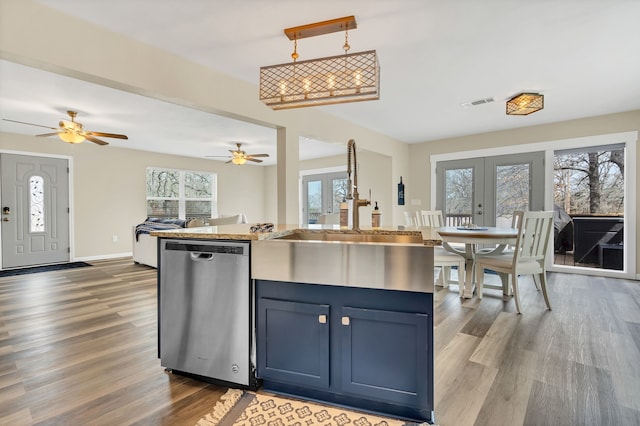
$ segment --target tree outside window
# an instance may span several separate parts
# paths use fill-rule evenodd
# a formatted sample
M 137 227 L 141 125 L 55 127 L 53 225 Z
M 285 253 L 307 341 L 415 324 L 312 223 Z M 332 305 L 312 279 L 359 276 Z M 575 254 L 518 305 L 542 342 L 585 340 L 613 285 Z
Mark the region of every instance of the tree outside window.
M 149 166 L 146 171 L 147 199 L 147 216 L 155 217 L 178 218 L 182 219 L 199 217 L 204 218 L 210 218 L 216 211 L 216 199 L 215 195 L 216 177 L 215 173 L 154 168 Z
M 599 149 L 585 149 L 580 151 L 556 152 L 554 160 L 554 203 L 561 207 L 568 213 L 572 215 L 593 215 L 622 216 L 624 212 L 624 148 L 614 147 L 608 149 L 604 147 Z

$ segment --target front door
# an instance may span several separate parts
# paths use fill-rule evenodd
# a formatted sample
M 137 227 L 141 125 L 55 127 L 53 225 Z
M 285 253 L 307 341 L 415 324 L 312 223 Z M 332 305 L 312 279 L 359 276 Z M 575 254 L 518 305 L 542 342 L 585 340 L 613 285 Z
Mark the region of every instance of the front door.
M 2 269 L 35 265 L 69 262 L 70 250 L 69 237 L 69 194 L 68 163 L 66 159 L 7 154 L 0 154 L 0 169 L 2 180 L 0 191 L 2 210 L 1 232 L 2 240 Z
M 514 210 L 542 210 L 544 206 L 544 152 L 530 153 L 438 162 L 436 167 L 437 181 L 437 192 L 436 208 L 443 211 L 445 221 L 448 226 L 455 226 L 471 223 L 482 226 L 510 227 Z

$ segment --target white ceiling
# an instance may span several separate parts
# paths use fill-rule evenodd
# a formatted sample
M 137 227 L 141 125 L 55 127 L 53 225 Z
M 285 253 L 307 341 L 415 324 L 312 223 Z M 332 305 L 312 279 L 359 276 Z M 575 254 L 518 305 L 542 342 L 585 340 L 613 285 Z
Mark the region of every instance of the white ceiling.
M 359 27 L 348 34 L 352 52 L 377 49 L 381 70 L 381 100 L 317 108 L 410 144 L 445 138 L 640 109 L 640 0 L 566 0 L 562 1 L 464 0 L 247 0 L 144 0 L 116 1 L 82 0 L 37 0 L 41 3 L 131 38 L 158 47 L 256 85 L 260 66 L 289 62 L 292 45 L 283 33 L 284 28 L 355 14 Z M 273 156 L 263 164 L 275 163 L 275 130 L 241 122 L 7 62 L 0 61 L 0 117 L 54 126 L 70 107 L 79 111 L 78 120 L 89 130 L 128 134 L 130 141 L 107 140 L 113 145 L 193 156 L 224 155 L 240 141 L 248 153 L 269 153 Z M 300 60 L 340 54 L 345 34 L 338 33 L 298 41 Z M 529 116 L 506 116 L 504 100 L 524 90 L 545 94 L 545 109 Z M 300 150 L 302 159 L 344 153 L 344 146 L 303 140 Z M 45 129 L 0 121 L 0 131 L 30 134 L 45 133 Z M 493 97 L 495 102 L 467 108 L 460 105 L 474 100 Z

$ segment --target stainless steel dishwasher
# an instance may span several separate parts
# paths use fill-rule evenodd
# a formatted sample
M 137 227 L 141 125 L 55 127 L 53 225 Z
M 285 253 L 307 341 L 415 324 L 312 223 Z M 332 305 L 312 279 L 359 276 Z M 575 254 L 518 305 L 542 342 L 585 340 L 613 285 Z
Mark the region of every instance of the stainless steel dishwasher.
M 162 366 L 174 371 L 187 373 L 221 381 L 252 387 L 255 381 L 255 370 L 251 360 L 252 340 L 252 296 L 250 286 L 249 242 L 160 239 L 159 288 L 159 352 Z

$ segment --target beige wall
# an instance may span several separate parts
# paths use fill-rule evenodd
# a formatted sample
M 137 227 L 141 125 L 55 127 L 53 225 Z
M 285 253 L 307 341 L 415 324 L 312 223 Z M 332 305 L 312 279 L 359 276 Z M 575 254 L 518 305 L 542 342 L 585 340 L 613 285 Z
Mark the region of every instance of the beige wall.
M 357 148 L 359 196 L 363 198 L 369 199 L 369 189 L 371 189 L 371 196 L 372 206 L 360 207 L 360 224 L 362 228 L 371 224 L 371 213 L 376 200 L 381 211 L 381 226 L 394 226 L 392 214 L 394 199 L 393 194 L 389 189 L 389 183 L 392 179 L 391 172 L 392 157 Z M 343 156 L 334 156 L 300 162 L 300 170 L 305 171 L 337 167 L 342 167 L 346 172 L 347 162 L 346 148 Z
M 245 213 L 250 222 L 265 221 L 264 211 L 265 199 L 274 196 L 264 192 L 264 180 L 265 168 L 257 166 L 236 166 L 218 161 L 167 155 L 106 146 L 102 147 L 88 143 L 70 145 L 54 138 L 45 139 L 13 134 L 0 133 L 0 151 L 44 155 L 66 156 L 71 158 L 72 178 L 72 201 L 73 221 L 72 225 L 74 258 L 106 257 L 132 252 L 132 227 L 146 218 L 146 168 L 150 166 L 213 172 L 217 174 L 218 214 Z M 114 235 L 118 237 L 118 243 L 111 242 Z
M 407 190 L 409 199 L 414 198 L 421 200 L 423 206 L 429 206 L 431 197 L 431 174 L 430 155 L 469 151 L 475 151 L 485 149 L 543 142 L 634 131 L 640 131 L 640 110 L 634 111 L 549 124 L 461 137 L 427 142 L 420 144 L 410 145 L 410 168 L 411 184 Z M 640 173 L 637 173 L 635 184 L 631 186 L 637 191 L 640 186 Z M 640 157 L 640 150 L 636 150 L 636 158 L 627 160 L 639 165 Z M 640 197 L 636 197 L 635 212 L 640 211 Z M 640 263 L 640 257 L 636 252 L 636 272 Z M 639 241 L 640 228 L 636 228 L 636 242 Z
M 257 100 L 258 85 L 235 79 L 156 48 L 140 43 L 29 0 L 13 2 L 2 2 L 0 14 L 0 58 L 114 88 L 144 95 L 214 113 L 219 113 L 257 123 L 279 128 L 279 136 L 284 131 L 286 144 L 279 145 L 279 158 L 286 158 L 286 163 L 281 161 L 276 182 L 278 218 L 290 222 L 297 219 L 298 200 L 297 193 L 291 190 L 297 178 L 297 155 L 287 155 L 289 149 L 296 154 L 299 135 L 326 141 L 345 141 L 354 138 L 360 148 L 391 156 L 392 173 L 399 176 L 408 170 L 408 148 L 401 142 L 325 113 L 315 108 L 304 108 L 282 111 L 272 111 Z M 68 46 L 72 39 L 74 55 L 60 54 L 60 46 Z
M 257 100 L 257 85 L 235 79 L 163 51 L 102 29 L 29 0 L 0 3 L 0 58 L 115 88 L 152 97 L 214 113 L 219 113 L 287 130 L 286 140 L 290 147 L 301 136 L 332 142 L 356 139 L 359 150 L 368 150 L 391 158 L 386 197 L 391 200 L 391 206 L 382 205 L 384 218 L 391 214 L 394 224 L 402 224 L 402 211 L 413 206 L 396 206 L 394 200 L 397 182 L 402 175 L 406 186 L 406 200 L 422 199 L 424 207 L 430 198 L 429 180 L 430 172 L 429 155 L 562 139 L 640 129 L 640 111 L 533 127 L 409 145 L 311 108 L 282 111 L 272 111 Z M 255 188 L 262 188 L 262 220 L 274 221 L 282 216 L 289 222 L 297 222 L 298 196 L 290 190 L 298 178 L 297 158 L 286 158 L 296 164 L 278 164 L 279 174 L 261 167 L 255 179 L 245 174 L 238 176 L 229 175 L 219 181 L 220 191 L 228 191 L 229 211 L 244 207 L 239 197 L 249 198 Z M 88 256 L 99 253 L 104 247 L 93 247 L 93 233 L 85 234 L 90 227 L 78 224 L 77 255 Z M 150 155 L 152 159 L 158 158 L 177 167 L 210 164 L 204 160 Z M 11 149 L 45 152 L 52 148 L 42 146 L 42 141 L 19 144 L 12 140 Z M 112 154 L 95 156 L 93 149 L 84 154 L 83 164 L 100 164 Z M 121 198 L 132 206 L 145 200 L 141 193 L 134 192 Z M 68 46 L 71 39 L 73 43 L 73 55 L 60 54 L 60 46 Z M 124 246 L 116 248 L 111 247 L 104 254 L 129 251 Z M 90 149 L 88 145 L 74 151 L 75 156 Z M 141 211 L 125 220 L 136 222 Z M 89 187 L 90 182 L 78 182 L 79 188 Z M 2 144 L 10 142 L 3 135 Z M 368 189 L 363 175 L 362 186 Z M 250 221 L 257 221 L 258 212 Z M 115 155 L 115 150 L 104 151 Z M 122 180 L 130 186 L 132 181 Z

